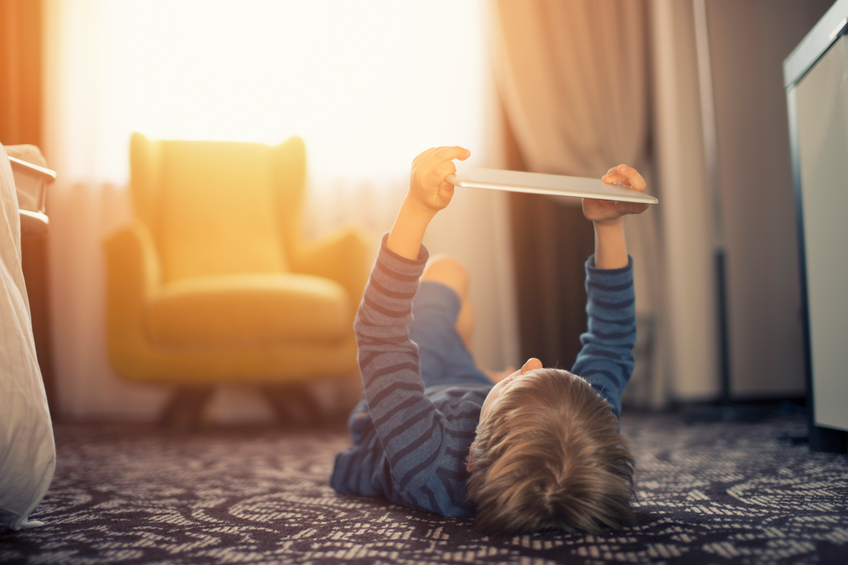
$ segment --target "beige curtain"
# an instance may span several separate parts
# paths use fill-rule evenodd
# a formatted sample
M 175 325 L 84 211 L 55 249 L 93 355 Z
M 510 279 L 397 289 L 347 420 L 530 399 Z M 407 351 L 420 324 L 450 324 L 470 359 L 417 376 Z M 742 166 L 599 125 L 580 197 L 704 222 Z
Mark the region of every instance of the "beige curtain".
M 648 17 L 645 1 L 591 0 L 537 0 L 520 2 L 501 0 L 495 3 L 492 16 L 492 55 L 497 86 L 519 157 L 517 163 L 530 171 L 599 178 L 611 167 L 624 162 L 639 169 L 648 180 L 651 192 L 658 194 L 651 178 Z M 543 362 L 569 368 L 579 344 L 576 339 L 585 326 L 582 262 L 592 250 L 592 231 L 578 207 L 539 197 L 514 196 L 512 202 L 523 354 L 545 356 Z M 637 367 L 627 393 L 631 403 L 654 406 L 665 402 L 664 354 L 656 349 L 662 329 L 658 298 L 662 293 L 655 213 L 653 209 L 641 217 L 627 220 L 629 250 L 634 257 L 640 341 L 637 345 Z M 521 265 L 522 257 L 532 259 Z
M 714 203 L 704 156 L 693 3 L 679 0 L 610 1 L 538 0 L 519 2 L 504 0 L 493 4 L 492 37 L 499 95 L 514 139 L 511 166 L 552 173 L 595 175 L 621 160 L 642 169 L 660 204 L 641 217 L 628 219 L 628 245 L 635 261 L 640 341 L 636 371 L 624 399 L 655 407 L 672 398 L 684 402 L 715 399 L 719 391 L 717 317 L 713 238 Z M 833 2 L 826 0 L 803 2 L 763 0 L 711 0 L 707 5 L 718 142 L 719 179 L 722 189 L 726 244 L 731 377 L 734 395 L 765 397 L 796 393 L 800 384 L 801 347 L 796 292 L 790 171 L 784 95 L 781 80 L 781 62 Z M 546 334 L 561 340 L 565 333 L 554 318 L 576 313 L 562 296 L 580 293 L 567 274 L 579 267 L 576 260 L 564 267 L 555 265 L 584 252 L 591 244 L 591 233 L 579 230 L 579 209 L 569 215 L 552 204 L 511 199 L 523 350 L 544 343 Z M 750 222 L 750 209 L 767 201 L 767 214 Z M 527 287 L 534 277 L 546 283 Z M 568 229 L 562 227 L 564 220 L 575 223 Z M 533 273 L 524 277 L 522 265 Z
M 580 176 L 600 176 L 612 165 L 625 162 L 637 167 L 647 163 L 648 105 L 648 69 L 645 3 L 641 1 L 597 0 L 536 0 L 519 2 L 499 0 L 493 18 L 493 55 L 499 92 L 526 165 L 533 171 Z
M 716 297 L 713 249 L 713 205 L 704 153 L 692 3 L 673 0 L 653 0 L 649 3 L 654 105 L 653 134 L 655 153 L 655 177 L 661 188 L 661 202 L 656 211 L 660 218 L 663 235 L 661 245 L 664 267 L 662 274 L 665 292 L 662 296 L 664 330 L 659 338 L 667 354 L 670 392 L 676 400 L 689 401 L 715 398 L 719 391 Z

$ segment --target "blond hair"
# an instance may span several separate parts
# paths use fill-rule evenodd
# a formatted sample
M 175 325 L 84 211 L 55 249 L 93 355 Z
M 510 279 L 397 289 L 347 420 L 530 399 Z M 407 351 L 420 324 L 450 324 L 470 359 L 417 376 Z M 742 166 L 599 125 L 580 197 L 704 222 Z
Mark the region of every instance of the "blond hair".
M 553 529 L 599 533 L 634 521 L 630 502 L 633 492 L 633 475 L 634 461 L 618 428 L 618 422 L 609 405 L 585 380 L 566 371 L 555 369 L 540 369 L 528 374 L 504 390 L 485 420 L 480 422 L 470 458 L 472 472 L 467 484 L 469 498 L 477 507 L 476 526 L 486 533 L 514 534 Z

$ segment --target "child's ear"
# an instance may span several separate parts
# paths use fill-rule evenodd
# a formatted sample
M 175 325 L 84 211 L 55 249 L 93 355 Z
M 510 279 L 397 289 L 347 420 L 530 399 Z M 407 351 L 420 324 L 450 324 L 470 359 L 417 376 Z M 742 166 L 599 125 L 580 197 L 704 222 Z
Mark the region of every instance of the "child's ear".
M 469 450 L 469 454 L 467 462 L 466 470 L 469 474 L 473 472 L 472 461 L 471 455 Z M 474 443 L 472 441 L 471 448 L 473 448 Z

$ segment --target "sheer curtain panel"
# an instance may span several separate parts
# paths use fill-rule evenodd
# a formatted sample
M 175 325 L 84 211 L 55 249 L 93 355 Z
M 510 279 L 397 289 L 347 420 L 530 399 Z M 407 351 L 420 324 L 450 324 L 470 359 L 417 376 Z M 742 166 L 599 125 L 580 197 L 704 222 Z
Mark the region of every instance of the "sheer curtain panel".
M 471 149 L 477 166 L 498 166 L 498 129 L 492 126 L 493 100 L 482 2 L 372 0 L 352 3 L 337 0 L 295 1 L 151 1 L 45 0 L 45 153 L 60 179 L 52 188 L 49 246 L 56 380 L 64 411 L 71 416 L 149 418 L 158 411 L 167 391 L 123 382 L 112 373 L 105 351 L 103 237 L 131 217 L 131 204 L 126 190 L 130 133 L 137 130 L 152 138 L 212 139 L 277 143 L 296 133 L 306 141 L 308 168 L 306 234 L 317 237 L 343 223 L 354 222 L 372 231 L 374 240 L 389 227 L 406 190 L 410 163 L 415 155 L 430 146 L 461 144 Z M 505 206 L 500 195 L 467 192 L 438 220 L 427 242 L 434 252 L 450 252 L 470 266 L 480 329 L 474 343 L 482 362 L 493 368 L 516 361 L 510 318 L 514 308 L 509 279 L 511 264 Z

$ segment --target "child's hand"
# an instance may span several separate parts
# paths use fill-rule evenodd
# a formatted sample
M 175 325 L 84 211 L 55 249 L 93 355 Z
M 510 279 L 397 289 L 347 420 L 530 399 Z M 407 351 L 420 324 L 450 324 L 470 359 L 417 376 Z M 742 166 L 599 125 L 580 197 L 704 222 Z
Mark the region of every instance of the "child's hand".
M 429 211 L 433 213 L 443 209 L 450 203 L 455 187 L 444 179 L 447 175 L 456 172 L 456 168 L 453 162 L 454 159 L 465 160 L 470 156 L 470 151 L 461 147 L 454 147 L 440 147 L 428 149 L 417 156 L 413 161 L 410 178 L 409 196 L 417 203 L 421 204 Z
M 386 242 L 387 248 L 403 257 L 414 260 L 419 256 L 421 243 L 429 223 L 438 211 L 444 208 L 450 203 L 455 187 L 445 180 L 446 175 L 457 172 L 452 159 L 466 160 L 470 155 L 470 151 L 461 147 L 439 147 L 426 150 L 413 160 L 409 190 Z
M 641 203 L 624 202 L 583 198 L 583 205 L 584 216 L 597 224 L 606 225 L 616 223 L 622 216 L 630 214 L 639 214 L 648 209 L 649 205 Z M 635 169 L 622 164 L 609 170 L 602 180 L 607 183 L 621 183 L 626 187 L 642 192 L 646 189 L 646 184 L 640 173 Z

